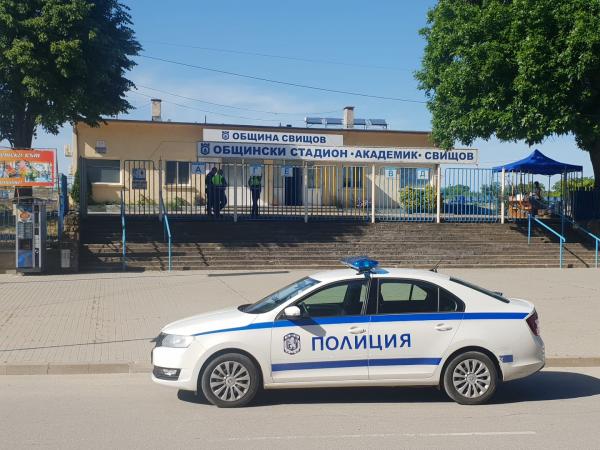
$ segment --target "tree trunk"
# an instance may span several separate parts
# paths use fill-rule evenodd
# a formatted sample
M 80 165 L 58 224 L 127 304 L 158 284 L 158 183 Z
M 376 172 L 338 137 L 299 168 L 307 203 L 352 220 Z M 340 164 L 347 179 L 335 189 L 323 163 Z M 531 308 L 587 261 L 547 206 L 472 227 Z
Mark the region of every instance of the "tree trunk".
M 594 189 L 600 189 L 600 140 L 598 140 L 593 147 L 589 152 L 594 174 Z
M 13 129 L 14 130 L 13 139 L 11 143 L 14 148 L 24 148 L 26 149 L 31 148 L 35 127 L 35 120 L 29 111 L 17 111 L 14 118 Z

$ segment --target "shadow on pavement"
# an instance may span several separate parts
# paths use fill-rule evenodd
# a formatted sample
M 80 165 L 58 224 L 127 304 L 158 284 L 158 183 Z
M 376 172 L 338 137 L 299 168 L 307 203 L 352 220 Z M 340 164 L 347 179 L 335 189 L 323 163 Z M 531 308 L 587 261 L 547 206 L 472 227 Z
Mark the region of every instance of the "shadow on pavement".
M 418 403 L 451 402 L 449 398 L 442 392 L 433 387 L 412 388 L 408 387 L 361 387 L 357 388 L 328 388 L 271 390 L 263 391 L 251 406 L 265 406 L 281 404 L 355 403 Z M 600 379 L 580 373 L 551 371 L 543 371 L 525 379 L 508 382 L 501 385 L 490 403 L 495 404 L 572 399 L 600 395 Z M 196 395 L 191 392 L 179 391 L 178 398 L 182 401 L 206 405 L 210 403 L 201 395 Z

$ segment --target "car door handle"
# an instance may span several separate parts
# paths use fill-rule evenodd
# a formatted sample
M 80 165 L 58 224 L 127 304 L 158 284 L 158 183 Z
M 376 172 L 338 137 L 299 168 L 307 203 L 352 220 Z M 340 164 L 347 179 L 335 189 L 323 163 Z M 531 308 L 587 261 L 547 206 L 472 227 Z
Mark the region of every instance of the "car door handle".
M 351 327 L 349 330 L 350 333 L 353 334 L 362 334 L 366 332 L 366 330 L 365 328 L 355 327 Z
M 453 327 L 449 325 L 443 323 L 435 325 L 437 326 L 434 328 L 439 331 L 447 331 L 452 330 Z

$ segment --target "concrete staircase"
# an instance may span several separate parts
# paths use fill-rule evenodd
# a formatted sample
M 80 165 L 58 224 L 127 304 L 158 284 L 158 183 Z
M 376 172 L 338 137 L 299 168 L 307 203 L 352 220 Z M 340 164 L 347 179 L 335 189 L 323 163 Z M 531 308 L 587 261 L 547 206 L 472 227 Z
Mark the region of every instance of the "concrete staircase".
M 173 270 L 218 269 L 252 270 L 257 269 L 327 268 L 340 267 L 339 259 L 349 256 L 368 255 L 379 260 L 382 266 L 430 268 L 441 260 L 440 267 L 559 267 L 559 247 L 554 237 L 536 228 L 530 245 L 527 244 L 527 224 L 434 223 L 386 222 L 372 224 L 348 222 L 242 222 L 236 223 L 171 220 L 173 241 Z M 82 222 L 82 240 L 79 265 L 83 271 L 122 271 L 121 223 L 118 217 L 91 217 Z M 127 270 L 166 270 L 168 266 L 168 246 L 164 241 L 162 225 L 154 219 L 127 219 Z M 574 233 L 569 235 L 564 254 L 565 267 L 594 267 L 594 245 Z

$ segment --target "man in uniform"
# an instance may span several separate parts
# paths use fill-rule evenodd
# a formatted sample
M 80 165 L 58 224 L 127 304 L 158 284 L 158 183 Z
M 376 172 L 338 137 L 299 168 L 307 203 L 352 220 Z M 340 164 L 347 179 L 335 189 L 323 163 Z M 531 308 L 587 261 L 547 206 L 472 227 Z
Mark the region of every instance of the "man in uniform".
M 213 186 L 214 195 L 213 200 L 213 208 L 215 213 L 215 217 L 220 217 L 221 208 L 222 210 L 227 202 L 225 193 L 225 189 L 227 185 L 222 169 L 219 169 L 213 176 L 211 181 Z
M 257 217 L 259 214 L 258 204 L 261 193 L 262 185 L 262 176 L 253 176 L 249 177 L 248 184 L 251 192 L 252 204 L 251 217 Z
M 205 178 L 205 188 L 207 211 L 207 215 L 211 216 L 215 207 L 215 189 L 213 183 L 213 178 L 217 173 L 217 168 L 213 167 L 208 173 Z

